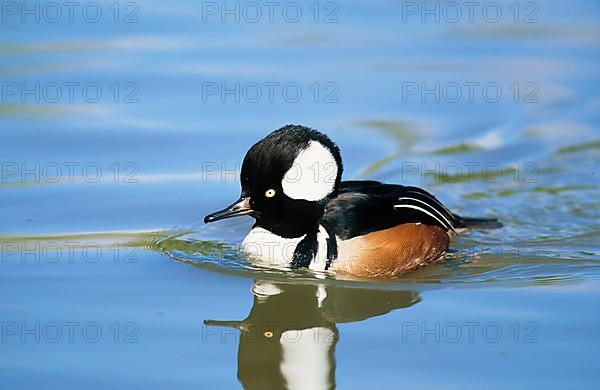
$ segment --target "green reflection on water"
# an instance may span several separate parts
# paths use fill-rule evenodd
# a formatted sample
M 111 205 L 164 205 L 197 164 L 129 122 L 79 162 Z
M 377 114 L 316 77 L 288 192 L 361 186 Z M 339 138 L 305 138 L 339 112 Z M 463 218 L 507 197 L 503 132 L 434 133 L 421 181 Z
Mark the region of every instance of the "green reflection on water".
M 557 154 L 566 154 L 577 153 L 590 150 L 600 149 L 600 140 L 592 141 L 563 147 L 557 150 Z
M 459 143 L 461 144 L 453 145 L 449 146 L 440 148 L 433 151 L 434 154 L 446 155 L 455 154 L 459 154 L 468 153 L 484 149 L 482 147 L 474 144 L 464 143 Z

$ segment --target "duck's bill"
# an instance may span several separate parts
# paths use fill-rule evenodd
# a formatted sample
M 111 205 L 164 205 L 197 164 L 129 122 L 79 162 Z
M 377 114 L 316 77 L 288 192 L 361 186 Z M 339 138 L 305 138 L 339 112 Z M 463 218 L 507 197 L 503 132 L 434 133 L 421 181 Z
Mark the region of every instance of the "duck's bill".
M 239 216 L 246 215 L 253 213 L 253 211 L 250 205 L 250 197 L 242 197 L 236 201 L 236 202 L 222 210 L 216 212 L 208 215 L 204 218 L 204 222 L 207 223 L 214 222 L 220 220 Z

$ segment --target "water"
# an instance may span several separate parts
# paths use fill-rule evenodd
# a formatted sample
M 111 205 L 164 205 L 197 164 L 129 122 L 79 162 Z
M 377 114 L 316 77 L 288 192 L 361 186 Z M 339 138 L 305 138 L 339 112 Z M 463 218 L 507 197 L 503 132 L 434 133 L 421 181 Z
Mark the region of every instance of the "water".
M 499 2 L 503 16 L 494 24 L 477 11 L 471 24 L 466 13 L 454 24 L 448 3 L 439 3 L 441 20 L 421 22 L 422 4 L 390 1 L 319 3 L 318 24 L 310 4 L 302 4 L 302 20 L 291 24 L 277 11 L 271 24 L 266 11 L 256 24 L 242 14 L 239 23 L 209 13 L 212 3 L 140 1 L 130 5 L 121 2 L 117 24 L 111 2 L 99 2 L 103 12 L 98 23 L 87 22 L 77 12 L 69 24 L 66 10 L 58 23 L 38 22 L 3 13 L 0 71 L 2 77 L 0 217 L 2 345 L 0 383 L 2 388 L 97 388 L 129 386 L 151 388 L 279 387 L 302 380 L 311 387 L 363 388 L 375 384 L 421 388 L 598 387 L 598 300 L 600 296 L 599 107 L 600 8 L 595 1 L 518 3 L 518 16 L 511 2 Z M 268 270 L 249 263 L 235 250 L 252 222 L 247 218 L 203 226 L 202 217 L 235 199 L 240 192 L 235 173 L 249 145 L 285 123 L 302 123 L 325 131 L 340 145 L 345 163 L 345 178 L 368 178 L 426 187 L 460 215 L 499 217 L 506 226 L 497 232 L 472 232 L 458 238 L 447 261 L 392 280 L 343 279 L 297 271 Z M 38 96 L 23 91 L 39 84 Z M 63 95 L 54 103 L 55 93 L 57 84 Z

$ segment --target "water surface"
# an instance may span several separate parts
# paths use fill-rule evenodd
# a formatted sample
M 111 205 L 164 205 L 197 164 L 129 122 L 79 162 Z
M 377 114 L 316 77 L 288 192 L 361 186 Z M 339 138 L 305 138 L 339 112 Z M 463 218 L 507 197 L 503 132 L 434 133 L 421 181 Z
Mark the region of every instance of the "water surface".
M 368 386 L 473 388 L 494 387 L 596 388 L 600 379 L 599 346 L 600 210 L 598 168 L 600 161 L 599 96 L 600 9 L 596 1 L 519 3 L 517 22 L 510 2 L 499 2 L 504 16 L 495 24 L 477 14 L 472 24 L 465 16 L 455 23 L 407 14 L 407 3 L 392 1 L 347 1 L 328 8 L 322 2 L 317 24 L 307 3 L 300 21 L 292 24 L 281 17 L 252 23 L 203 14 L 203 3 L 139 1 L 134 23 L 122 22 L 135 8 L 122 8 L 116 24 L 110 2 L 100 2 L 105 15 L 96 24 L 83 20 L 36 23 L 10 16 L 2 26 L 0 73 L 4 88 L 0 110 L 0 217 L 2 345 L 0 378 L 1 388 L 139 388 L 294 387 L 299 381 L 310 387 L 364 388 Z M 427 188 L 459 215 L 499 217 L 506 226 L 499 231 L 466 233 L 455 242 L 447 261 L 392 280 L 344 279 L 302 271 L 267 270 L 248 262 L 236 249 L 251 224 L 250 218 L 204 226 L 201 218 L 239 196 L 238 169 L 246 149 L 265 134 L 287 123 L 300 123 L 325 131 L 340 145 L 345 163 L 345 178 L 368 178 Z M 103 95 L 94 103 L 78 89 L 70 101 L 65 83 L 97 84 Z M 37 98 L 21 88 L 59 84 L 64 95 L 54 103 L 48 89 Z M 209 88 L 237 88 L 240 93 L 212 95 Z M 301 98 L 281 92 L 284 84 L 301 89 Z M 262 94 L 257 101 L 249 89 L 258 85 Z M 271 100 L 266 84 L 278 87 Z

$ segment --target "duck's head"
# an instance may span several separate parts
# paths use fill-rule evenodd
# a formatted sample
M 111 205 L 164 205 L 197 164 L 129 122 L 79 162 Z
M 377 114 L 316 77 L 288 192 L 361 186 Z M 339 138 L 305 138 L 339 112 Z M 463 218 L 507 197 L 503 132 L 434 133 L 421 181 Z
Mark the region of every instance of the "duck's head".
M 255 224 L 283 237 L 298 237 L 317 228 L 328 200 L 335 196 L 340 183 L 343 169 L 342 160 L 338 147 L 326 135 L 307 127 L 295 125 L 287 125 L 273 132 L 251 147 L 244 159 L 241 171 L 241 183 L 242 189 L 240 198 L 227 208 L 206 216 L 204 220 L 206 223 L 236 216 L 249 215 L 257 219 Z

